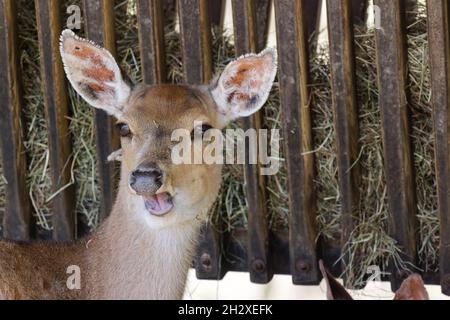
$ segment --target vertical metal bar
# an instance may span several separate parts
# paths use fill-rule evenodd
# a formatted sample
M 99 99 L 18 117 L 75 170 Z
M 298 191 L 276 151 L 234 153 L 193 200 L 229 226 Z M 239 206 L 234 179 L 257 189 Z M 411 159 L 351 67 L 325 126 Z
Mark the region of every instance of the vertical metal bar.
M 383 139 L 385 163 L 385 169 L 390 215 L 389 225 L 391 233 L 402 251 L 401 256 L 404 261 L 414 263 L 416 262 L 416 250 L 415 227 L 416 204 L 414 187 L 413 166 L 409 135 L 408 110 L 406 88 L 407 83 L 406 52 L 404 25 L 404 2 L 400 0 L 377 0 L 373 3 L 380 8 L 380 28 L 376 30 L 376 48 L 378 71 L 378 81 L 383 131 Z M 391 283 L 394 291 L 398 288 L 406 275 L 405 270 L 399 270 L 393 263 L 392 270 Z
M 223 235 L 215 229 L 209 224 L 204 224 L 201 229 L 200 237 L 197 249 L 197 255 L 195 258 L 196 275 L 198 279 L 213 280 L 220 280 L 225 276 L 227 269 L 222 256 L 222 249 Z
M 254 0 L 255 11 L 256 31 L 257 42 L 256 51 L 261 51 L 266 47 L 268 36 L 270 24 L 270 12 L 272 1 L 270 0 Z
M 204 0 L 179 0 L 178 5 L 180 20 L 182 43 L 184 74 L 185 81 L 190 84 L 200 84 L 209 82 L 212 75 L 211 28 L 209 13 L 208 1 Z M 198 279 L 209 279 L 218 280 L 222 279 L 226 272 L 222 259 L 221 252 L 222 234 L 218 233 L 211 225 L 204 225 L 202 229 L 199 245 L 197 249 L 196 266 L 196 274 Z
M 0 77 L 0 128 L 2 133 L 0 137 L 2 150 L 3 174 L 7 184 L 6 191 L 6 210 L 4 218 L 4 237 L 13 240 L 25 241 L 30 239 L 30 228 L 31 208 L 26 187 L 26 161 L 22 142 L 21 111 L 23 107 L 23 102 L 21 98 L 20 78 L 18 69 L 20 65 L 17 47 L 17 20 L 16 1 L 12 0 L 0 0 L 0 64 L 1 68 Z
M 182 43 L 183 60 L 184 68 L 184 78 L 187 83 L 194 84 L 208 83 L 211 79 L 213 70 L 212 63 L 211 32 L 211 26 L 209 14 L 209 5 L 207 0 L 178 0 Z
M 438 208 L 440 220 L 440 272 L 442 293 L 450 296 L 450 150 L 449 146 L 450 136 L 450 64 L 450 7 L 447 0 L 434 0 L 427 2 L 428 20 L 428 30 L 432 94 L 432 101 L 434 121 L 435 147 L 435 154 L 438 196 Z
M 259 166 L 246 161 L 245 167 L 245 177 L 246 197 L 249 211 L 248 222 L 248 263 L 251 281 L 257 283 L 267 283 L 273 278 L 273 269 L 271 263 L 269 248 L 269 233 L 267 219 L 267 211 L 265 191 L 265 178 L 259 174 Z M 258 35 L 256 23 L 256 14 L 255 1 L 251 0 L 247 1 L 243 1 L 233 0 L 232 4 L 236 52 L 237 56 L 257 51 L 258 43 Z M 242 119 L 244 130 L 251 129 L 260 129 L 262 121 L 261 113 Z M 246 151 L 251 149 L 246 146 Z M 250 157 L 247 152 L 246 157 Z
M 355 65 L 353 47 L 353 27 L 350 3 L 346 0 L 328 0 L 328 19 L 329 51 L 331 63 L 332 95 L 337 146 L 337 155 L 340 193 L 342 198 L 342 234 L 341 241 L 342 245 L 346 244 L 354 227 L 354 217 L 358 215 L 359 193 L 359 166 L 356 162 L 359 154 L 358 138 L 359 136 L 355 81 Z M 347 259 L 344 259 L 344 265 L 348 263 Z
M 316 214 L 313 191 L 313 179 L 314 171 L 312 149 L 311 120 L 309 104 L 308 79 L 309 73 L 307 55 L 306 24 L 302 18 L 303 6 L 303 1 L 275 0 L 275 5 L 279 58 L 279 76 L 281 95 L 281 102 L 283 110 L 283 123 L 286 157 L 288 172 L 289 201 L 290 217 L 289 225 L 291 273 L 295 284 L 317 284 L 320 280 L 320 273 L 317 262 L 315 218 Z
M 59 1 L 55 0 L 40 0 L 36 2 L 37 26 L 39 37 L 40 63 L 41 67 L 42 89 L 44 96 L 46 118 L 49 142 L 50 165 L 51 169 L 53 198 L 51 202 L 53 213 L 53 239 L 57 241 L 65 241 L 74 240 L 76 233 L 75 208 L 75 195 L 70 173 L 72 164 L 70 136 L 68 118 L 68 105 L 67 88 L 62 64 L 59 52 L 59 37 L 61 30 Z
M 162 0 L 138 0 L 137 5 L 139 29 L 139 39 L 144 83 L 149 84 L 154 84 L 166 82 L 166 70 L 165 55 L 164 32 L 163 17 Z
M 118 138 L 114 134 L 112 121 L 104 111 L 100 110 L 95 110 L 95 124 L 99 174 L 101 191 L 101 197 L 100 220 L 104 220 L 111 212 L 114 200 L 115 185 L 114 178 L 114 164 L 108 163 L 107 158 L 115 149 L 118 145 Z M 116 55 L 114 25 L 114 0 L 83 0 L 84 6 L 86 34 L 88 38 L 98 44 L 103 46 L 107 49 L 114 55 Z

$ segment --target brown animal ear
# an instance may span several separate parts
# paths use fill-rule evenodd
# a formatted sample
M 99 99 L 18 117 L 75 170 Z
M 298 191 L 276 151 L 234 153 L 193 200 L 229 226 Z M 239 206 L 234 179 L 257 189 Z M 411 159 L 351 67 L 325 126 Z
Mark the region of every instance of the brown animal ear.
M 70 30 L 64 30 L 61 36 L 60 50 L 67 77 L 74 88 L 89 104 L 96 108 L 102 109 L 114 116 L 120 117 L 124 104 L 128 99 L 131 91 L 130 87 L 123 80 L 120 69 L 112 55 L 106 49 L 102 48 L 87 40 L 78 37 Z
M 404 280 L 400 287 L 395 294 L 394 300 L 429 300 L 429 296 L 424 284 L 423 280 L 421 276 L 417 274 L 411 274 L 408 278 Z
M 347 291 L 331 274 L 325 267 L 322 260 L 320 260 L 319 263 L 319 267 L 324 278 L 326 282 L 327 288 L 327 299 L 330 300 L 353 300 L 353 299 Z
M 276 75 L 277 69 L 277 55 L 276 50 L 272 48 L 268 48 L 257 55 L 253 54 L 246 55 L 230 63 L 219 77 L 211 84 L 211 93 L 218 107 L 219 114 L 225 122 L 231 121 L 237 118 L 248 116 L 258 111 L 264 104 L 268 97 Z

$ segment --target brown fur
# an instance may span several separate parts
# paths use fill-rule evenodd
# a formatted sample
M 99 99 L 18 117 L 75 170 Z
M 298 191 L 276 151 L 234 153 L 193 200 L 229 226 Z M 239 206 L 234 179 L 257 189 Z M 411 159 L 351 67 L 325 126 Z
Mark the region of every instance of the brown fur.
M 419 274 L 412 274 L 406 279 L 402 283 L 400 288 L 396 291 L 395 295 L 394 300 L 429 300 L 429 296 L 422 278 Z
M 50 244 L 39 242 L 23 244 L 0 241 L 0 299 L 180 299 L 183 295 L 186 278 L 192 259 L 200 227 L 217 195 L 221 180 L 221 165 L 193 164 L 174 165 L 171 158 L 171 150 L 178 143 L 172 141 L 171 136 L 175 129 L 186 129 L 189 138 L 197 120 L 220 130 L 231 120 L 257 111 L 264 104 L 276 73 L 276 52 L 272 49 L 257 57 L 253 56 L 239 60 L 232 64 L 239 68 L 240 63 L 246 64 L 247 59 L 255 60 L 257 69 L 267 69 L 265 88 L 250 110 L 242 110 L 241 105 L 230 106 L 230 111 L 224 110 L 228 93 L 218 88 L 212 89 L 202 86 L 197 87 L 168 85 L 150 86 L 141 85 L 133 90 L 123 81 L 116 62 L 106 50 L 78 37 L 72 31 L 66 30 L 61 35 L 61 53 L 68 79 L 80 95 L 93 106 L 108 112 L 130 128 L 131 133 L 122 138 L 120 156 L 122 163 L 118 195 L 110 217 L 94 232 L 87 238 L 71 244 Z M 155 165 L 163 174 L 163 183 L 157 194 L 170 194 L 173 206 L 164 216 L 154 216 L 147 210 L 143 196 L 136 194 L 129 185 L 129 178 L 138 167 L 149 163 Z M 66 284 L 69 277 L 67 271 L 70 266 L 78 266 L 81 273 L 81 290 L 69 290 Z M 257 90 L 250 85 L 245 90 Z M 244 107 L 249 101 L 242 101 Z M 254 74 L 245 72 L 249 77 Z
M 134 135 L 134 141 L 122 138 L 123 158 L 119 195 L 110 218 L 89 237 L 72 244 L 52 244 L 40 242 L 23 244 L 0 241 L 0 297 L 6 299 L 76 299 L 107 298 L 142 298 L 165 299 L 181 298 L 184 290 L 184 284 L 191 260 L 199 227 L 216 196 L 220 185 L 220 166 L 190 165 L 172 166 L 170 162 L 170 134 L 176 127 L 191 130 L 195 119 L 201 119 L 215 126 L 214 103 L 206 92 L 196 88 L 169 85 L 153 87 L 142 86 L 134 90 L 123 116 L 119 121 L 127 121 Z M 149 229 L 134 210 L 129 198 L 140 198 L 131 194 L 126 182 L 129 173 L 143 162 L 156 162 L 165 170 L 168 178 L 163 188 L 185 190 L 191 201 L 190 205 L 196 212 L 183 217 L 183 203 L 177 205 L 170 217 L 156 218 L 165 220 L 161 229 Z M 79 266 L 81 270 L 82 290 L 67 290 L 67 268 L 72 265 Z M 150 258 L 164 256 L 157 264 Z
M 429 296 L 422 278 L 419 274 L 410 274 L 402 283 L 399 289 L 395 293 L 394 300 L 429 300 Z M 327 288 L 326 294 L 328 300 L 353 300 L 352 296 L 349 293 L 331 274 L 325 267 L 323 262 L 321 259 L 319 262 L 319 267 L 324 278 L 326 282 Z

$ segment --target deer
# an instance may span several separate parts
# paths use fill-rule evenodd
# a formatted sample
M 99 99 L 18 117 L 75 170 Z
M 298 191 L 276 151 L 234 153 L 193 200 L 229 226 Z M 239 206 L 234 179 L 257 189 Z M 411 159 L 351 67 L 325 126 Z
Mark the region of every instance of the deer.
M 90 106 L 105 111 L 116 119 L 121 143 L 120 159 L 121 165 L 117 195 L 110 215 L 97 229 L 84 238 L 68 243 L 51 243 L 35 241 L 20 243 L 4 240 L 0 240 L 0 299 L 182 299 L 189 269 L 192 263 L 201 226 L 208 218 L 208 213 L 218 194 L 222 177 L 222 164 L 174 164 L 170 155 L 175 143 L 170 137 L 175 128 L 204 133 L 211 128 L 222 130 L 231 121 L 254 114 L 265 104 L 277 73 L 277 51 L 270 47 L 257 54 L 247 54 L 229 63 L 220 75 L 216 76 L 209 85 L 169 84 L 147 85 L 143 83 L 132 85 L 126 80 L 112 54 L 105 49 L 67 29 L 61 33 L 60 52 L 66 75 L 71 85 Z M 72 266 L 79 268 L 81 281 L 78 289 L 69 288 L 67 269 Z M 203 124 L 194 128 L 195 123 Z
M 429 296 L 421 275 L 414 273 L 407 276 L 396 291 L 393 300 L 429 300 Z M 326 294 L 327 300 L 353 300 L 353 298 L 347 290 L 334 277 L 324 265 L 323 260 L 319 260 L 319 267 L 326 285 Z

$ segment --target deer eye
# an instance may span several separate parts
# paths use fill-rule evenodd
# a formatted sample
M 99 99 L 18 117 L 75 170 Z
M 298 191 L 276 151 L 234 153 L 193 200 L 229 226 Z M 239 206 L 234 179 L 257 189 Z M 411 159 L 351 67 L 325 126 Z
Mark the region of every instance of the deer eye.
M 202 126 L 198 126 L 193 129 L 191 133 L 191 139 L 193 140 L 195 136 L 195 134 L 198 134 L 202 136 L 203 138 L 203 135 L 209 130 L 213 127 L 207 124 L 203 124 Z
M 120 136 L 123 137 L 131 137 L 132 135 L 131 129 L 130 129 L 129 125 L 128 125 L 124 123 L 120 123 L 116 125 L 116 126 L 119 131 Z

